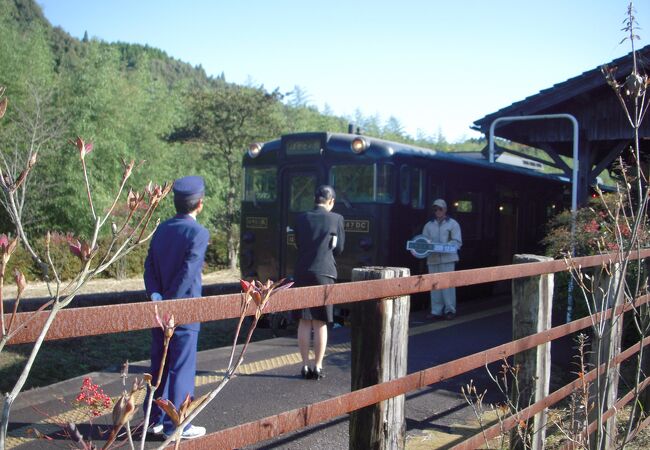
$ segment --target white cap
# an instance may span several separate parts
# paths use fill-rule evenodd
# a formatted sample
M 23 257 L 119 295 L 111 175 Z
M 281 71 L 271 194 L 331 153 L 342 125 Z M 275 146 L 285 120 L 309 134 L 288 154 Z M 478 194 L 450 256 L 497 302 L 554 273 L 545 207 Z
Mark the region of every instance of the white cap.
M 445 210 L 447 209 L 447 205 L 444 199 L 436 199 L 433 203 L 432 207 L 433 206 L 436 206 L 441 208 Z

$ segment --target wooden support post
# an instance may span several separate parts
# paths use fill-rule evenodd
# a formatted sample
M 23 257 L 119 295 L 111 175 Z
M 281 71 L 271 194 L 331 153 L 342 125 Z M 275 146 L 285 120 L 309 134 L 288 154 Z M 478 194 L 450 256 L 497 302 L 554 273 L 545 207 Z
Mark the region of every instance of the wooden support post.
M 642 415 L 648 416 L 650 413 L 650 387 L 646 387 L 639 395 L 639 401 L 635 404 L 636 412 L 635 414 L 636 422 L 641 422 Z M 641 361 L 641 375 L 639 381 L 643 381 L 645 377 L 650 376 L 650 349 L 646 346 L 643 350 Z M 640 307 L 641 315 L 646 323 L 650 317 L 650 308 L 647 304 Z
M 635 403 L 635 418 L 637 423 L 641 422 L 642 417 L 650 415 L 650 387 L 646 387 L 639 395 L 639 399 L 637 403 Z M 644 378 L 650 376 L 650 348 L 647 346 L 642 349 L 642 356 L 640 365 L 641 371 L 640 381 L 643 381 Z M 650 306 L 646 304 L 640 307 L 639 310 L 640 319 L 644 325 L 645 323 L 644 329 L 648 329 L 648 322 L 650 319 Z
M 621 284 L 624 279 L 620 264 L 616 263 L 602 268 L 595 268 L 592 292 L 594 306 L 597 311 L 604 310 L 622 305 L 624 301 L 623 290 Z M 590 363 L 592 368 L 611 360 L 620 353 L 624 314 L 620 313 L 595 325 L 601 329 L 601 335 L 594 333 L 591 345 Z M 615 405 L 618 396 L 619 366 L 609 366 L 607 373 L 599 376 L 590 386 L 590 402 L 596 404 L 589 416 L 589 423 L 598 419 L 598 404 L 603 412 Z M 606 423 L 599 426 L 599 432 L 590 435 L 590 449 L 605 449 L 616 448 L 616 413 Z
M 352 306 L 351 313 L 351 389 L 356 390 L 406 375 L 407 364 L 409 296 L 360 302 Z M 401 395 L 351 413 L 349 424 L 349 449 L 376 450 L 382 449 L 403 450 L 405 446 L 405 417 L 404 410 L 405 396 Z M 411 272 L 406 268 L 378 267 L 353 268 L 352 281 L 395 278 L 409 276 Z
M 513 279 L 512 287 L 513 341 L 551 328 L 551 316 L 552 310 L 554 277 L 552 273 L 545 275 Z M 512 389 L 512 401 L 521 409 L 548 396 L 549 391 L 551 360 L 551 343 L 546 343 L 535 348 L 515 354 L 513 361 L 515 367 L 519 367 L 517 392 Z M 530 448 L 534 450 L 543 450 L 546 433 L 547 412 L 543 411 L 536 415 L 530 428 L 531 441 L 525 446 L 516 432 L 511 433 L 510 449 Z M 553 259 L 542 256 L 521 254 L 513 257 L 514 264 L 547 261 Z
M 635 404 L 636 414 L 635 412 L 636 421 L 640 423 L 641 414 L 649 415 L 650 411 L 650 387 L 646 387 L 640 394 L 638 403 Z M 639 377 L 642 382 L 644 377 L 650 376 L 650 348 L 647 347 L 642 350 L 641 369 L 643 376 Z M 646 304 L 639 308 L 639 317 L 643 325 L 643 329 L 648 329 L 650 318 L 650 306 Z M 644 271 L 647 285 L 650 285 L 650 259 L 646 259 L 644 262 Z

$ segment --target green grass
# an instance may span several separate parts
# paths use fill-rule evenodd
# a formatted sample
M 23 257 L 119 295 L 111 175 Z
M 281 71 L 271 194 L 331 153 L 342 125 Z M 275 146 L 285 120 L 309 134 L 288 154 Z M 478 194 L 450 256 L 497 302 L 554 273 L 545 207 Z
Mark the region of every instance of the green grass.
M 45 342 L 37 357 L 26 384 L 24 390 L 48 385 L 95 371 L 118 371 L 126 360 L 133 362 L 149 359 L 151 337 L 149 329 L 131 332 Z M 31 351 L 32 344 L 22 344 L 6 347 L 0 354 L 0 392 L 7 392 L 12 389 Z M 202 324 L 198 345 L 199 351 L 231 345 L 233 339 L 236 322 L 232 320 L 227 322 L 209 322 Z M 253 340 L 262 340 L 274 337 L 273 330 L 258 327 L 253 334 Z M 280 330 L 283 335 L 292 334 L 292 329 Z

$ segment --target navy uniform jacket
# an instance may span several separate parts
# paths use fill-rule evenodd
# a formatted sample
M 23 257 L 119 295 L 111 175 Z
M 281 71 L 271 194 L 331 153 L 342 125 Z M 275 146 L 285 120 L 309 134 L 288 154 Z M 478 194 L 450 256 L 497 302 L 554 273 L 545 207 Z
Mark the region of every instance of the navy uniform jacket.
M 209 240 L 209 231 L 189 215 L 177 215 L 158 226 L 153 236 L 145 262 L 144 278 L 146 291 L 149 298 L 154 291 L 160 293 L 164 299 L 192 298 L 201 296 L 202 279 L 201 275 L 205 254 Z M 186 324 L 182 328 L 199 330 L 199 323 Z
M 343 217 L 339 214 L 332 212 L 328 212 L 325 208 L 318 206 L 298 216 L 294 229 L 297 246 L 299 250 L 294 275 L 298 280 L 304 274 L 309 273 L 336 278 L 337 274 L 336 265 L 334 257 L 339 255 L 343 251 L 345 238 Z M 336 246 L 331 248 L 332 236 L 336 236 Z

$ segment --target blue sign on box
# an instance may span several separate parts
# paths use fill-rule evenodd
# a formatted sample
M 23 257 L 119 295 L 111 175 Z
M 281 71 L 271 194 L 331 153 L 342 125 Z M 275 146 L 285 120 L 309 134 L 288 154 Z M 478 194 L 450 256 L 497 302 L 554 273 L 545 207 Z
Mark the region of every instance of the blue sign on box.
M 452 245 L 432 243 L 428 238 L 423 235 L 418 235 L 406 242 L 406 249 L 415 257 L 420 259 L 425 258 L 432 253 L 453 253 L 457 251 L 456 247 Z

